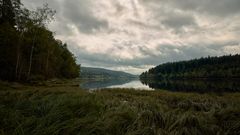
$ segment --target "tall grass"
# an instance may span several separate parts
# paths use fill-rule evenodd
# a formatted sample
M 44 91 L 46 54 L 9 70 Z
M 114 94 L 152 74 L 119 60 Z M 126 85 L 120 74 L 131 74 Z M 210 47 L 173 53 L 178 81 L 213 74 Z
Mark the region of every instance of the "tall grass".
M 77 134 L 90 135 L 96 134 L 97 135 L 201 135 L 205 134 L 208 135 L 223 134 L 236 135 L 240 134 L 240 93 L 230 94 L 225 93 L 221 95 L 211 94 L 179 93 L 174 93 L 163 91 L 137 91 L 129 89 L 111 89 L 91 92 L 81 90 L 80 88 L 67 86 L 62 87 L 23 87 L 20 89 L 11 89 L 7 90 L 4 86 L 0 91 L 0 135 L 53 135 L 73 135 Z

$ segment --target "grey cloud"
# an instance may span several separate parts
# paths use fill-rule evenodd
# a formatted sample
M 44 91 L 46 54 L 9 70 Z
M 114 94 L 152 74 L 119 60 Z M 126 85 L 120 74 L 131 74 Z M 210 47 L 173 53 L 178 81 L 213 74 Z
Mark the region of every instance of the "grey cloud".
M 225 55 L 228 53 L 224 52 L 224 47 L 229 46 L 235 46 L 239 44 L 239 42 L 235 41 L 231 41 L 233 42 L 229 42 L 210 44 L 200 44 L 202 43 L 187 45 L 177 46 L 165 44 L 163 45 L 159 45 L 158 50 L 164 53 L 162 54 L 161 54 L 164 59 L 159 63 L 162 63 L 172 61 L 176 61 L 187 60 L 195 58 L 197 58 L 209 56 L 216 56 Z
M 174 14 L 170 14 L 166 19 L 162 21 L 162 25 L 163 24 L 168 27 L 172 28 L 176 30 L 179 30 L 186 26 L 186 27 L 193 26 L 197 26 L 197 25 L 193 16 L 188 15 Z
M 149 10 L 152 10 L 156 20 L 159 22 L 159 26 L 161 27 L 162 25 L 168 29 L 171 29 L 178 33 L 184 32 L 183 28 L 186 27 L 192 27 L 197 28 L 198 26 L 198 25 L 195 19 L 195 14 L 191 12 L 186 12 L 177 10 L 177 8 L 171 6 L 168 2 L 169 1 L 161 0 L 151 0 L 147 1 L 142 0 L 142 4 L 144 5 L 146 4 Z M 180 2 L 184 3 L 183 1 Z M 151 3 L 153 4 L 150 4 Z
M 157 30 L 155 29 L 160 30 L 163 28 L 159 25 L 154 25 L 148 24 L 145 22 L 138 21 L 134 20 L 128 20 L 128 23 L 135 26 L 145 29 L 150 29 Z
M 238 0 L 183 0 L 185 1 L 179 0 L 140 0 L 144 3 L 153 3 L 157 5 L 168 5 L 168 7 L 177 8 L 182 10 L 185 11 L 187 10 L 195 12 L 204 13 L 220 16 L 225 16 L 234 15 L 240 12 L 240 1 Z
M 125 7 L 121 5 L 118 1 L 112 1 L 112 3 L 114 6 L 116 10 L 116 15 L 122 15 L 125 9 Z
M 145 48 L 140 47 L 142 52 L 146 57 L 142 58 L 135 59 L 134 62 L 136 63 L 132 63 L 132 61 L 124 60 L 126 61 L 123 60 L 124 63 L 125 61 L 127 66 L 128 64 L 140 67 L 142 65 L 157 65 L 163 63 L 176 61 L 187 60 L 195 58 L 197 58 L 209 56 L 215 56 L 224 55 L 228 54 L 223 51 L 224 47 L 229 46 L 235 46 L 239 44 L 239 42 L 232 41 L 234 42 L 230 42 L 215 44 L 216 45 L 208 44 L 196 44 L 190 45 L 176 46 L 169 44 L 161 44 L 156 50 L 152 50 Z M 161 52 L 157 55 L 154 55 L 154 52 Z
M 158 65 L 162 63 L 174 61 L 185 60 L 208 56 L 217 56 L 239 51 L 231 51 L 239 46 L 240 40 L 234 37 L 240 33 L 239 21 L 233 19 L 239 19 L 240 15 L 240 0 L 152 0 L 139 0 L 140 5 L 136 5 L 135 1 L 131 0 L 129 3 L 124 3 L 119 0 L 105 0 L 109 9 L 102 9 L 107 15 L 110 9 L 111 16 L 101 16 L 101 20 L 93 11 L 94 0 L 53 0 L 49 1 L 45 0 L 23 0 L 29 7 L 40 6 L 47 1 L 50 7 L 57 10 L 56 21 L 51 26 L 52 30 L 56 31 L 56 34 L 61 37 L 63 41 L 68 41 L 69 48 L 77 57 L 77 61 L 83 65 L 90 66 L 110 68 L 127 67 L 133 67 L 139 69 L 145 69 L 147 65 Z M 91 52 L 87 44 L 92 47 L 100 45 L 96 42 L 89 39 L 97 39 L 102 42 L 102 48 L 107 52 L 95 53 Z M 110 53 L 120 53 L 127 50 L 131 53 L 138 53 L 133 55 L 134 59 L 123 58 L 119 55 L 113 55 Z M 211 27 L 211 32 L 203 21 L 211 22 L 216 15 L 219 21 L 217 27 Z M 89 38 L 85 35 L 83 36 L 87 43 L 80 41 L 85 44 L 77 43 L 76 39 L 81 39 L 82 34 L 91 34 Z M 76 26 L 80 34 L 76 34 L 74 29 L 69 26 Z M 217 42 L 215 36 L 219 35 L 224 38 Z M 133 10 L 129 15 L 128 6 L 132 6 Z M 200 30 L 206 30 L 206 39 L 205 37 Z M 152 47 L 153 44 L 158 44 L 157 48 Z M 189 28 L 193 31 L 186 31 L 184 30 Z M 202 17 L 207 20 L 202 20 L 198 17 Z M 99 32 L 98 34 L 92 33 L 96 31 Z M 116 13 L 112 16 L 112 11 Z M 121 16 L 122 20 L 117 20 Z M 178 44 L 173 42 L 182 42 Z M 203 39 L 197 38 L 202 36 Z M 119 21 L 116 23 L 114 19 Z M 223 36 L 226 32 L 226 37 Z M 229 49 L 226 51 L 226 46 Z M 138 6 L 140 10 L 138 12 Z
M 179 0 L 163 0 L 170 3 L 176 7 L 180 8 L 183 10 L 188 10 L 197 11 L 201 13 L 206 13 L 219 16 L 224 16 L 235 15 L 235 14 L 240 12 L 240 1 L 238 0 L 185 0 L 184 2 Z
M 149 48 L 139 46 L 140 52 L 146 56 L 142 58 L 136 58 L 133 60 L 125 59 L 121 59 L 117 57 L 109 57 L 108 53 L 110 53 L 111 52 L 107 52 L 104 54 L 93 54 L 89 52 L 88 52 L 83 48 L 77 48 L 74 45 L 74 49 L 72 48 L 73 51 L 76 51 L 76 55 L 78 58 L 78 62 L 84 65 L 97 67 L 101 67 L 114 68 L 122 66 L 125 67 L 130 66 L 141 69 L 144 69 L 143 65 L 157 65 L 168 62 L 172 62 L 186 60 L 190 60 L 190 59 L 203 57 L 210 56 L 215 56 L 224 55 L 228 53 L 224 52 L 224 47 L 229 46 L 234 46 L 232 42 L 232 45 L 229 43 L 222 44 L 217 45 L 216 44 L 214 48 L 211 44 L 207 45 L 195 44 L 190 46 L 184 45 L 186 46 L 180 46 L 178 47 L 173 45 L 167 44 L 163 44 L 158 46 L 157 50 L 153 50 L 147 49 Z M 158 52 L 162 52 L 157 55 L 153 55 L 155 51 Z M 118 48 L 120 52 L 122 48 Z M 177 50 L 179 51 L 174 51 Z
M 94 16 L 94 15 L 91 10 L 91 2 L 87 0 L 83 0 L 79 1 L 75 0 L 65 0 L 63 4 L 64 8 L 63 16 L 69 19 L 70 22 L 76 26 L 77 26 L 80 32 L 88 33 L 92 33 L 94 29 L 95 30 L 98 30 L 103 27 L 105 28 L 108 27 L 108 22 L 104 20 L 101 20 Z
M 139 14 L 138 9 L 134 0 L 131 0 L 131 4 L 134 10 L 134 15 L 138 17 L 139 17 Z
M 99 19 L 95 16 L 94 15 L 92 11 L 92 4 L 90 0 L 53 0 L 49 1 L 39 0 L 24 0 L 24 4 L 29 7 L 34 9 L 34 8 L 42 6 L 44 3 L 48 3 L 50 7 L 57 11 L 56 17 L 56 21 L 60 23 L 62 23 L 57 27 L 64 28 L 64 30 L 62 30 L 58 28 L 58 32 L 59 31 L 63 33 L 66 32 L 67 29 L 67 33 L 68 32 L 72 31 L 67 27 L 68 24 L 75 25 L 78 29 L 80 32 L 88 34 L 89 34 L 95 31 L 93 30 L 98 30 L 102 28 L 107 28 L 108 26 L 108 22 L 104 20 Z
M 128 66 L 130 65 L 136 67 L 142 67 L 142 65 L 156 65 L 167 62 L 173 61 L 186 60 L 194 58 L 204 57 L 209 55 L 213 56 L 217 56 L 225 53 L 221 49 L 230 43 L 225 43 L 225 45 L 215 45 L 220 47 L 216 47 L 210 48 L 213 46 L 211 45 L 205 45 L 203 46 L 199 44 L 188 46 L 187 45 L 178 47 L 173 45 L 167 44 L 162 44 L 155 50 L 147 49 L 149 48 L 139 46 L 138 48 L 145 57 L 141 58 L 136 58 L 133 60 L 126 59 L 122 59 L 117 57 L 109 57 L 109 52 L 104 53 L 106 54 L 93 54 L 87 51 L 83 48 L 80 48 L 72 45 L 70 49 L 74 52 L 76 52 L 80 63 L 87 63 L 93 66 L 111 66 Z M 157 55 L 154 55 L 154 52 L 162 52 Z M 118 47 L 119 51 L 123 49 Z M 179 51 L 174 51 L 177 50 Z

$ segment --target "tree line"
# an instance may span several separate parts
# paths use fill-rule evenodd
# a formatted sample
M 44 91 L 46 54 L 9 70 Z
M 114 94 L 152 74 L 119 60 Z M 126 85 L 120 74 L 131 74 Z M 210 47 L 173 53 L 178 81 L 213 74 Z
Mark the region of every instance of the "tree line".
M 47 28 L 48 23 L 52 21 L 56 12 L 48 7 L 47 3 L 44 6 L 33 11 L 26 9 L 23 5 L 20 0 L 0 0 L 0 80 L 19 81 L 23 81 L 36 80 L 40 79 L 44 80 L 52 78 L 74 78 L 79 76 L 80 69 L 80 65 L 76 64 L 76 60 L 73 54 L 68 50 L 67 45 L 61 41 L 54 38 L 54 33 Z
M 187 61 L 174 62 L 162 64 L 145 72 L 140 75 L 141 80 L 148 79 L 153 79 L 157 80 L 166 79 L 191 79 L 196 78 L 194 79 L 205 78 L 235 78 L 240 78 L 240 54 L 235 54 L 237 55 L 230 55 L 218 57 L 211 57 L 196 59 L 191 60 Z

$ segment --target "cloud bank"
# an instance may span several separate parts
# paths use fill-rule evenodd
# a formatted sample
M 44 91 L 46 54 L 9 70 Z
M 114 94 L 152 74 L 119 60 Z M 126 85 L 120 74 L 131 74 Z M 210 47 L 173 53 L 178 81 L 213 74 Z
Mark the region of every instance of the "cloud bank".
M 46 3 L 57 12 L 55 19 L 49 26 L 50 29 L 56 32 L 56 38 L 68 43 L 70 49 L 76 56 L 79 63 L 85 66 L 101 67 L 111 69 L 125 71 L 136 74 L 139 74 L 151 67 L 167 62 L 197 58 L 207 56 L 216 56 L 240 53 L 240 0 L 187 0 L 183 1 L 177 0 L 89 0 L 23 0 L 23 3 L 29 8 L 34 8 Z

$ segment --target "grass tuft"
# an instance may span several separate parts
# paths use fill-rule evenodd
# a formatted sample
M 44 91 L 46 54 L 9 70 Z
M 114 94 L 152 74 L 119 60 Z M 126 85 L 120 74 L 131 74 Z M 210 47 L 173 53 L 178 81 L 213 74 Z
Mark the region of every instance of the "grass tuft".
M 174 93 L 163 91 L 136 91 L 132 89 L 109 89 L 98 91 L 84 91 L 79 88 L 70 86 L 48 87 L 22 87 L 18 89 L 5 89 L 6 85 L 0 89 L 0 135 L 26 135 L 30 134 L 35 135 L 63 135 L 67 134 L 72 135 L 78 134 L 91 135 L 95 134 L 100 135 L 189 135 L 200 135 L 204 134 L 211 135 L 220 134 L 238 135 L 240 130 L 240 93 L 235 93 L 218 95 L 212 94 L 178 93 Z

